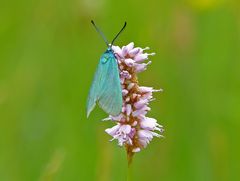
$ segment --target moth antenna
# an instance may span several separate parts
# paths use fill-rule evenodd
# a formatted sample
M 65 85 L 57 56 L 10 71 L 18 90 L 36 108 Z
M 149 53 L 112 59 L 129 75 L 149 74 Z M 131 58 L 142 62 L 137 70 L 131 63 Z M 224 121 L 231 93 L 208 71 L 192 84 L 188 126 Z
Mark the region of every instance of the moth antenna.
M 95 28 L 98 33 L 100 34 L 107 46 L 108 48 L 109 46 L 109 44 L 106 38 L 102 32 L 95 24 L 93 20 L 91 20 L 91 22 Z
M 111 48 L 114 42 L 122 32 L 125 28 L 127 24 L 127 22 L 125 22 L 122 28 L 115 37 L 112 41 L 111 44 L 110 48 Z

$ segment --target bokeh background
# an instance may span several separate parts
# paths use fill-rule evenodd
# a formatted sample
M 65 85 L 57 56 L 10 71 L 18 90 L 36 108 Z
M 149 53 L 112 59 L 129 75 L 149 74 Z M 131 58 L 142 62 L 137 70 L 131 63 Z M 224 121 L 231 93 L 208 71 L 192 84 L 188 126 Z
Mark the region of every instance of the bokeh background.
M 129 1 L 91 0 L 70 0 L 66 1 L 48 0 L 11 0 L 0 0 L 0 181 L 126 181 L 127 165 L 125 150 L 118 147 L 116 142 L 109 142 L 110 137 L 103 130 L 112 126 L 112 122 L 101 122 L 107 115 L 97 108 L 87 120 L 85 109 L 87 94 L 100 56 L 106 48 L 104 43 L 90 23 L 91 18 L 95 20 L 110 41 L 122 26 L 124 21 L 128 22 L 127 28 L 115 43 L 121 46 L 133 41 L 136 46 L 148 46 L 156 53 L 148 70 L 138 75 L 141 85 L 163 88 L 164 92 L 155 94 L 156 101 L 152 102 L 150 116 L 156 118 L 165 128 L 164 139 L 155 138 L 147 149 L 135 155 L 133 163 L 132 180 L 146 181 L 240 181 L 240 94 L 240 4 L 238 0 L 184 0 L 180 1 L 136 0 Z

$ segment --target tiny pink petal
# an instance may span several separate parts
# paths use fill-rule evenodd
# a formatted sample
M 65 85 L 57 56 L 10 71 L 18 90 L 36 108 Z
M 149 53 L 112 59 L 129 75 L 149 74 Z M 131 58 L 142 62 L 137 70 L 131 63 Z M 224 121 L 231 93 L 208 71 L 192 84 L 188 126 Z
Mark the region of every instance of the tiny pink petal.
M 135 62 L 140 63 L 148 59 L 148 54 L 144 53 L 145 54 L 137 54 L 134 58 Z
M 147 111 L 143 110 L 137 110 L 133 112 L 132 115 L 134 117 L 142 116 L 146 115 Z
M 140 52 L 140 48 L 135 48 L 131 50 L 128 52 L 128 53 L 130 57 L 134 57 Z
M 127 104 L 126 107 L 126 113 L 128 117 L 131 113 L 132 111 L 132 108 L 130 104 Z
M 133 100 L 134 99 L 139 95 L 135 93 L 134 93 L 132 96 Z
M 112 46 L 112 48 L 115 54 L 116 53 L 118 55 L 120 56 L 118 57 L 123 57 L 122 50 L 119 46 Z
M 157 120 L 153 118 L 145 117 L 145 119 L 143 119 L 140 121 L 140 125 L 142 129 L 151 130 L 156 130 L 157 126 L 158 128 Z
M 124 61 L 127 66 L 130 67 L 134 66 L 134 60 L 133 60 L 129 58 L 127 59 L 124 60 Z
M 132 152 L 136 153 L 141 151 L 142 150 L 138 147 L 133 149 L 132 148 Z
M 129 90 L 131 90 L 135 85 L 135 83 L 130 83 L 127 88 Z
M 148 104 L 148 99 L 140 99 L 139 101 L 134 104 L 134 107 L 138 109 L 142 108 L 147 102 Z
M 128 53 L 128 47 L 127 46 L 123 46 L 122 49 L 122 56 L 125 57 Z
M 148 139 L 150 142 L 152 140 L 153 136 L 152 132 L 147 130 L 139 130 L 138 133 L 139 138 L 146 139 Z
M 140 86 L 139 89 L 140 92 L 144 93 L 148 92 L 152 92 L 153 90 L 153 88 L 152 87 Z
M 137 72 L 141 72 L 145 70 L 146 70 L 147 65 L 151 64 L 151 61 L 147 62 L 149 63 L 136 64 L 134 65 L 136 73 Z
M 125 125 L 120 126 L 119 131 L 121 133 L 125 134 L 129 134 L 131 131 L 131 126 L 127 124 Z
M 122 78 L 130 79 L 131 77 L 131 76 L 128 71 L 125 70 L 120 73 L 120 74 Z
M 148 100 L 152 99 L 152 92 L 148 92 L 148 93 L 143 94 L 141 98 L 144 99 L 148 99 Z
M 130 43 L 126 46 L 128 51 L 128 52 L 132 50 L 134 46 L 134 43 L 132 42 Z
M 122 95 L 124 96 L 128 94 L 128 90 L 126 89 L 122 89 Z
M 105 132 L 112 136 L 116 136 L 115 135 L 118 130 L 120 126 L 119 124 L 111 128 L 106 129 Z
M 114 121 L 119 121 L 123 119 L 124 118 L 124 114 L 121 113 L 117 116 L 110 116 L 110 118 Z

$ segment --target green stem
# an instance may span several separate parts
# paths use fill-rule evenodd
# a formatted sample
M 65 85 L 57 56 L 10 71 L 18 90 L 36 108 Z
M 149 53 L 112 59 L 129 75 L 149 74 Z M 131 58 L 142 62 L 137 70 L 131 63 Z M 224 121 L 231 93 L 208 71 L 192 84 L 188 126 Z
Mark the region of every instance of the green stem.
M 127 177 L 127 181 L 132 181 L 132 161 L 134 154 L 131 149 L 132 148 L 126 147 L 127 156 L 128 164 Z
M 132 181 L 132 165 L 130 164 L 128 164 L 127 177 L 127 181 Z

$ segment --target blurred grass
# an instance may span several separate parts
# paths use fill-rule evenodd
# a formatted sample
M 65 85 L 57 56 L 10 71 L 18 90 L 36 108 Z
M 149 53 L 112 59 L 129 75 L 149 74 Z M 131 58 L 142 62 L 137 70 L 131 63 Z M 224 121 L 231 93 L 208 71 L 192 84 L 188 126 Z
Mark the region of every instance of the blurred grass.
M 32 1 L 28 0 L 16 1 L 10 1 L 2 0 L 0 4 L 0 117 L 1 124 L 0 131 L 0 181 L 67 180 L 92 180 L 105 181 L 109 180 L 120 181 L 125 180 L 127 171 L 125 151 L 114 144 L 107 142 L 111 138 L 104 133 L 104 129 L 112 124 L 99 121 L 107 115 L 99 109 L 95 110 L 91 117 L 87 120 L 85 114 L 85 104 L 87 95 L 99 57 L 105 49 L 105 45 L 90 24 L 90 20 L 94 19 L 110 40 L 126 20 L 128 24 L 127 29 L 115 43 L 121 46 L 133 41 L 138 46 L 149 46 L 157 55 L 152 58 L 153 63 L 147 70 L 139 76 L 142 85 L 165 89 L 164 93 L 155 95 L 157 100 L 151 104 L 152 110 L 149 115 L 158 119 L 160 124 L 164 125 L 166 131 L 162 140 L 154 139 L 147 149 L 136 155 L 133 167 L 133 180 L 156 180 L 173 181 L 177 180 L 212 181 L 239 180 L 240 160 L 239 152 L 240 88 L 239 74 L 240 60 L 240 25 L 239 2 L 233 0 L 159 1 L 155 0 L 145 1 L 141 0 L 137 1 L 83 0 L 58 1 L 54 0 Z

